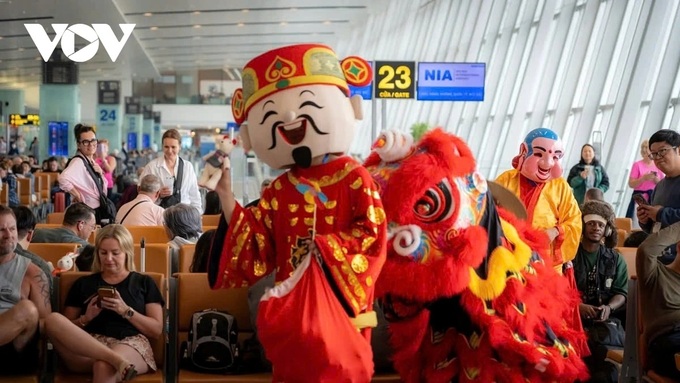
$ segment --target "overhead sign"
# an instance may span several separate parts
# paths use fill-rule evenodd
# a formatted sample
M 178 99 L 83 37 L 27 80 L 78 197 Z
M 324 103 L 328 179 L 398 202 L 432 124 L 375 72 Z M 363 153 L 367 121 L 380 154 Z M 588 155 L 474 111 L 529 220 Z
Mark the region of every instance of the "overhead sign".
M 414 78 L 415 66 L 415 62 L 385 61 L 375 61 L 374 92 L 374 97 L 384 99 L 412 99 L 415 95 L 415 83 Z
M 115 105 L 120 104 L 120 81 L 98 81 L 98 103 L 104 105 Z
M 36 125 L 36 126 L 40 125 L 40 116 L 36 114 L 29 114 L 25 115 L 17 114 L 10 114 L 10 125 L 15 126 L 32 125 Z
M 118 105 L 97 105 L 97 117 L 98 115 L 97 126 L 100 128 L 111 131 L 114 131 L 119 129 L 120 116 L 122 108 Z
M 137 97 L 125 97 L 125 113 L 129 115 L 142 114 L 141 105 L 141 100 Z
M 485 70 L 485 63 L 434 63 L 420 62 L 418 65 L 417 100 L 440 101 L 484 101 Z

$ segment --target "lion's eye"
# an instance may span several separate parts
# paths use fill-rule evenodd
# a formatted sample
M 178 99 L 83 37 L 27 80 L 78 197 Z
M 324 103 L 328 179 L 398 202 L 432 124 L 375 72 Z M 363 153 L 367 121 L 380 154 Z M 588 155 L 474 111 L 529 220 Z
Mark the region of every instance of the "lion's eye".
M 427 190 L 424 194 L 416 203 L 414 207 L 414 212 L 417 217 L 423 221 L 429 223 L 439 222 L 449 217 L 453 210 L 454 206 L 451 190 L 450 183 L 446 180 L 443 180 L 435 186 Z

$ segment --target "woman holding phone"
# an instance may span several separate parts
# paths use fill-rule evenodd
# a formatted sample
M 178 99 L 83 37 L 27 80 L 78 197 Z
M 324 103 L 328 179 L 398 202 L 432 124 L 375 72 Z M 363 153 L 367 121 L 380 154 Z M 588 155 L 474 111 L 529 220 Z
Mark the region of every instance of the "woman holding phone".
M 129 380 L 140 374 L 157 369 L 149 339 L 163 336 L 163 297 L 152 278 L 134 271 L 134 252 L 132 236 L 124 226 L 112 223 L 98 231 L 95 242 L 95 255 L 92 267 L 93 274 L 79 278 L 69 290 L 62 315 L 58 313 L 52 313 L 45 320 L 45 331 L 68 369 L 80 373 L 92 372 L 94 382 L 114 382 L 118 380 Z
M 635 211 L 635 203 L 642 205 L 648 204 L 651 199 L 651 195 L 657 183 L 664 178 L 664 174 L 657 168 L 654 162 L 649 156 L 650 153 L 648 140 L 643 140 L 640 146 L 640 154 L 642 159 L 635 162 L 632 167 L 628 183 L 629 187 L 633 188 L 633 192 L 626 213 L 626 217 L 633 218 Z M 641 196 L 644 199 L 640 200 Z
M 575 198 L 580 206 L 583 205 L 586 191 L 591 188 L 598 188 L 604 193 L 609 189 L 609 181 L 608 176 L 604 168 L 596 157 L 595 151 L 593 146 L 589 144 L 584 144 L 581 150 L 581 158 L 579 162 L 571 168 L 567 180 L 571 187 Z

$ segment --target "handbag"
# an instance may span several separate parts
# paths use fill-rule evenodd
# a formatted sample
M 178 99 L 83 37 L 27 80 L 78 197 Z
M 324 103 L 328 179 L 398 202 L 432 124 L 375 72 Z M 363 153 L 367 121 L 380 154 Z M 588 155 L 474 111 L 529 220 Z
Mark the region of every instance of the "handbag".
M 257 316 L 257 334 L 268 358 L 273 364 L 274 381 L 303 382 L 370 382 L 374 369 L 370 343 L 354 326 L 332 289 L 316 256 L 308 254 L 289 278 L 267 291 L 261 299 Z
M 597 344 L 605 346 L 623 348 L 625 341 L 625 328 L 619 319 L 615 317 L 610 317 L 604 321 L 593 321 L 593 325 L 587 328 L 588 336 L 589 340 Z
M 180 191 L 182 183 L 183 173 L 183 160 L 178 157 L 179 163 L 177 176 L 174 183 L 173 190 L 173 194 L 167 197 L 161 198 L 160 203 L 160 207 L 167 208 L 175 205 L 181 203 L 181 196 Z
M 99 194 L 100 206 L 95 209 L 96 219 L 97 223 L 103 226 L 114 223 L 117 211 L 114 203 L 107 196 L 103 189 L 103 181 L 100 175 L 94 171 L 92 164 L 85 158 L 77 154 L 74 158 L 77 157 L 83 161 L 88 172 L 96 184 Z

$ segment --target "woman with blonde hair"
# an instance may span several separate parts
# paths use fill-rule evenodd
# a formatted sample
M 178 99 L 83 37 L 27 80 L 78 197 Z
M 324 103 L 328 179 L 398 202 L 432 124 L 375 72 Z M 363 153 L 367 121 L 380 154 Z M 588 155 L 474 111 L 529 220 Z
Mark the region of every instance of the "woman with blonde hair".
M 92 274 L 79 278 L 73 285 L 68 293 L 63 314 L 51 313 L 45 320 L 45 331 L 68 369 L 80 373 L 92 372 L 94 382 L 115 382 L 119 380 L 129 380 L 138 375 L 157 369 L 149 338 L 157 338 L 163 335 L 163 299 L 159 290 L 152 278 L 134 271 L 134 251 L 132 235 L 123 225 L 111 224 L 99 230 L 95 242 L 95 255 L 92 267 Z
M 650 152 L 648 140 L 645 139 L 640 146 L 640 154 L 642 159 L 635 162 L 632 167 L 628 182 L 628 186 L 634 189 L 633 190 L 626 214 L 626 218 L 633 218 L 635 211 L 635 203 L 634 195 L 641 194 L 647 201 L 651 201 L 651 195 L 657 183 L 664 178 L 664 174 L 657 168 L 654 162 L 649 156 Z

